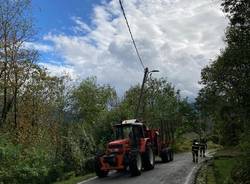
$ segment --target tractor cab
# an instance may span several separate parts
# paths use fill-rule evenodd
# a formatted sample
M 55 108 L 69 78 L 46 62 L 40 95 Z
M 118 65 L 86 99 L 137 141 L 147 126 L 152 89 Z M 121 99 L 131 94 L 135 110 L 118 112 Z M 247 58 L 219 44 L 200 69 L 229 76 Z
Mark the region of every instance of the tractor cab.
M 145 133 L 146 134 L 145 130 L 146 128 L 144 124 L 135 119 L 132 120 L 126 120 L 124 121 L 120 124 L 114 125 L 114 127 L 115 141 L 113 141 L 108 144 L 108 148 L 110 151 L 111 152 L 117 150 L 118 152 L 118 147 L 122 148 L 122 147 L 126 149 L 124 150 L 128 150 L 130 148 L 138 148 L 138 147 L 140 144 L 140 140 L 146 137 Z
M 142 124 L 144 123 L 137 121 L 139 120 L 126 120 L 119 124 L 118 124 L 114 126 L 115 130 L 115 136 L 116 140 L 121 139 L 129 139 L 144 138 L 145 136 L 145 129 L 146 129 L 145 125 Z

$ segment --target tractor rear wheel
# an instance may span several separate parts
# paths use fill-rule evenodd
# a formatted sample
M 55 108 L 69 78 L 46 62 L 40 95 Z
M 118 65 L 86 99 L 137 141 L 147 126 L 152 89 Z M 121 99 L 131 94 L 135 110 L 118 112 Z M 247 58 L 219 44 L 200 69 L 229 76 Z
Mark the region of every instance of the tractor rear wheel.
M 96 175 L 100 178 L 106 177 L 108 175 L 108 171 L 105 171 L 101 170 L 101 163 L 98 157 L 97 159 L 96 157 L 95 162 L 95 169 Z
M 163 163 L 165 163 L 169 161 L 170 160 L 169 156 L 170 157 L 169 151 L 167 149 L 163 149 L 161 152 L 161 158 Z
M 170 152 L 170 161 L 173 161 L 174 159 L 174 153 L 172 149 Z
M 145 170 L 149 170 L 154 169 L 155 161 L 155 156 L 153 151 L 151 147 L 149 145 L 146 149 L 146 151 L 143 156 L 143 165 Z
M 137 176 L 141 174 L 142 166 L 142 161 L 141 154 L 138 152 L 136 153 L 131 154 L 129 163 L 129 167 L 131 174 L 131 176 Z

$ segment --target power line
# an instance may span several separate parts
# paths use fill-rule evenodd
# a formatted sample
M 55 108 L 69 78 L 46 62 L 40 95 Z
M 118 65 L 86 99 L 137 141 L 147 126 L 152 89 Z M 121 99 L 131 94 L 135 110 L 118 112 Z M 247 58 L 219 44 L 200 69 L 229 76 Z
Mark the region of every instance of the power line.
M 123 5 L 121 0 L 119 0 L 120 6 L 125 20 L 130 34 L 134 47 L 136 51 L 136 53 L 140 62 L 140 63 L 142 66 L 145 71 L 145 66 L 142 60 L 137 47 L 136 44 L 136 42 L 135 41 L 131 30 L 129 24 L 124 10 Z

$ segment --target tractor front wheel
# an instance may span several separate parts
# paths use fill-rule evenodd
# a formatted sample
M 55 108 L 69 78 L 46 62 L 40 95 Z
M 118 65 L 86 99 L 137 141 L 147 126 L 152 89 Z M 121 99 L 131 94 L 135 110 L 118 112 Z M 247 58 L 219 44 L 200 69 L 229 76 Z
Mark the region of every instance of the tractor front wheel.
M 155 161 L 155 156 L 153 151 L 151 147 L 149 145 L 146 149 L 146 152 L 144 153 L 143 160 L 144 169 L 147 170 L 149 170 L 154 169 Z
M 101 163 L 98 157 L 97 159 L 96 157 L 95 162 L 95 169 L 96 175 L 100 178 L 106 177 L 108 175 L 108 171 L 105 171 L 101 170 Z
M 131 171 L 131 176 L 137 176 L 141 174 L 142 166 L 142 160 L 141 155 L 138 151 L 137 153 L 132 153 L 130 157 L 129 165 L 130 173 Z

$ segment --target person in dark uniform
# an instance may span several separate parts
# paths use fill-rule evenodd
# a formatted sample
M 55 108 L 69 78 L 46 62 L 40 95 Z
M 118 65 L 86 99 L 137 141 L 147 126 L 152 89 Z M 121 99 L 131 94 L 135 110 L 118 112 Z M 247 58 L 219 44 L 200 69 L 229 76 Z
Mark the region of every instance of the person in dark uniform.
M 198 162 L 198 157 L 199 149 L 199 147 L 200 149 L 199 144 L 197 140 L 193 140 L 192 148 L 193 162 L 199 163 Z
M 204 138 L 200 140 L 200 157 L 205 157 L 205 151 L 207 148 L 207 143 L 206 138 L 205 140 Z

